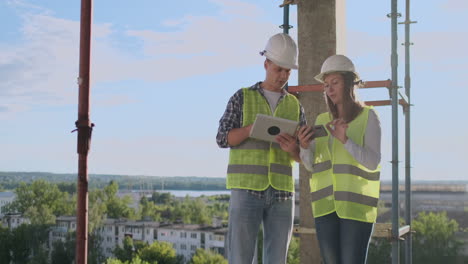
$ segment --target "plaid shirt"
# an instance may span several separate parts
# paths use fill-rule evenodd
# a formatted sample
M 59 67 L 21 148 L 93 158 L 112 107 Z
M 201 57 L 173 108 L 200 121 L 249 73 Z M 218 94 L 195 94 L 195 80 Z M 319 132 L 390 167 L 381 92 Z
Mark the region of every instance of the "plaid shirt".
M 243 113 L 242 111 L 243 107 L 243 93 L 241 88 L 230 98 L 225 111 L 219 122 L 219 126 L 217 136 L 216 138 L 218 146 L 222 148 L 228 148 L 227 136 L 229 131 L 234 128 L 238 128 L 242 127 Z M 277 201 L 289 200 L 293 198 L 293 193 L 285 191 L 275 190 L 275 197 Z M 300 105 L 300 116 L 299 125 L 301 126 L 306 124 L 306 120 L 303 107 Z M 261 82 L 259 82 L 248 88 L 252 90 L 257 90 L 263 97 L 264 95 L 263 89 L 260 86 Z M 264 191 L 246 190 L 250 193 L 260 198 L 264 198 Z M 279 102 L 289 93 L 283 89 L 282 94 L 279 99 Z

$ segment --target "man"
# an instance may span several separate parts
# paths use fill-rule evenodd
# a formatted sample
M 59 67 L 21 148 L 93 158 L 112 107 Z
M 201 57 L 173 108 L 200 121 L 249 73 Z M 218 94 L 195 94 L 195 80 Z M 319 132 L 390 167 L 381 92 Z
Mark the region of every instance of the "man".
M 289 35 L 280 33 L 273 36 L 268 40 L 266 47 L 260 54 L 266 57 L 264 64 L 266 73 L 264 82 L 259 82 L 248 88 L 243 88 L 237 91 L 230 99 L 224 114 L 221 118 L 217 136 L 217 143 L 222 148 L 231 147 L 227 174 L 227 188 L 231 190 L 231 195 L 229 209 L 229 225 L 226 246 L 229 264 L 248 264 L 253 262 L 257 235 L 261 224 L 263 224 L 263 263 L 267 264 L 278 263 L 286 263 L 287 252 L 292 232 L 294 205 L 294 178 L 292 174 L 292 164 L 296 161 L 300 161 L 297 141 L 294 135 L 280 134 L 276 137 L 277 144 L 249 138 L 249 134 L 257 114 L 265 114 L 297 121 L 302 125 L 306 123 L 303 109 L 298 100 L 284 89 L 290 75 L 291 69 L 296 69 L 297 48 L 295 42 Z

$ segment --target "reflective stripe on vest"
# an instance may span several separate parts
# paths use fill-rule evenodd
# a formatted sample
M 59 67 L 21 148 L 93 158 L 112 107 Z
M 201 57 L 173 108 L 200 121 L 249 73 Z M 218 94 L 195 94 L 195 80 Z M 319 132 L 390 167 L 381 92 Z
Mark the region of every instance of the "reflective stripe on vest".
M 352 165 L 344 164 L 337 164 L 333 166 L 333 173 L 336 174 L 350 174 L 362 177 L 362 178 L 373 181 L 376 181 L 380 179 L 380 173 L 379 171 L 375 172 L 368 172 L 357 167 Z
M 237 146 L 233 147 L 230 148 L 233 149 L 247 149 L 254 150 L 252 149 L 263 150 L 269 150 L 271 145 L 272 148 L 281 149 L 280 145 L 277 143 L 270 143 L 265 141 L 253 140 L 246 140 L 241 144 Z
M 358 163 L 349 153 L 341 142 L 333 138 L 332 148 L 330 151 L 330 136 L 316 139 L 316 149 L 314 155 L 313 173 L 310 182 L 312 201 L 312 205 L 314 217 L 319 217 L 336 211 L 339 217 L 349 219 L 366 222 L 375 222 L 377 215 L 377 205 L 379 196 L 380 184 L 380 164 L 376 170 L 371 170 Z M 361 146 L 363 145 L 364 134 L 367 126 L 368 113 L 371 107 L 364 107 L 363 111 L 353 121 L 348 124 L 347 135 L 353 142 Z M 317 117 L 316 125 L 328 123 L 331 119 L 329 113 L 323 113 Z
M 257 190 L 264 190 L 271 186 L 278 190 L 294 192 L 294 179 L 292 176 L 292 165 L 294 161 L 289 154 L 281 149 L 278 143 L 273 143 L 249 138 L 239 145 L 231 148 L 227 173 L 227 189 L 235 188 Z M 255 120 L 257 114 L 263 114 L 272 115 L 269 104 L 259 91 L 247 88 L 243 88 L 243 115 L 242 126 L 246 126 L 252 124 Z M 292 94 L 285 94 L 278 103 L 273 116 L 299 121 L 300 105 L 298 100 Z
M 287 175 L 288 176 L 292 176 L 292 172 L 291 167 L 273 163 L 271 164 L 270 165 L 270 171 L 268 167 L 269 166 L 255 165 L 236 165 L 232 164 L 228 165 L 228 174 L 242 173 L 245 174 L 256 174 L 269 176 L 268 175 L 269 172 Z

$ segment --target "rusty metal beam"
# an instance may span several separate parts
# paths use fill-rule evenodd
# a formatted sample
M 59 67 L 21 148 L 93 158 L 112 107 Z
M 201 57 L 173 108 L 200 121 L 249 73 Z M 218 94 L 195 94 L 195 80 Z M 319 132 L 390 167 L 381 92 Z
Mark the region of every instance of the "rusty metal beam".
M 292 93 L 307 92 L 322 92 L 323 90 L 323 85 L 321 84 L 314 84 L 310 85 L 292 86 L 288 86 L 288 92 Z M 389 88 L 391 84 L 391 80 L 385 80 L 381 81 L 369 81 L 363 83 L 365 84 L 361 88 Z
M 89 152 L 92 129 L 93 125 L 90 121 L 89 116 L 89 101 L 90 65 L 91 36 L 92 4 L 92 0 L 81 0 L 81 7 L 80 30 L 80 49 L 79 72 L 78 82 L 79 88 L 78 119 L 75 123 L 78 131 L 77 146 L 77 151 L 79 156 L 78 163 L 77 205 L 77 220 L 76 241 L 75 264 L 86 264 L 88 254 L 88 176 L 87 157 Z
M 375 101 L 366 101 L 365 103 L 366 105 L 375 106 L 382 106 L 391 105 L 391 100 L 379 100 Z M 399 104 L 405 107 L 409 105 L 407 103 L 404 99 L 400 99 L 399 102 Z

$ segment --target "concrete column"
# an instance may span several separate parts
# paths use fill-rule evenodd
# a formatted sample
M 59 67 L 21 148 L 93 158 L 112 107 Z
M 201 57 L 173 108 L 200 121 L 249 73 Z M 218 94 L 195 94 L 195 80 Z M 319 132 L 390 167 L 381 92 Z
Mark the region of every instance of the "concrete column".
M 324 60 L 331 55 L 336 54 L 337 50 L 337 36 L 336 21 L 337 13 L 340 17 L 340 22 L 344 23 L 344 19 L 340 14 L 344 14 L 344 0 L 307 0 L 305 1 L 298 1 L 298 42 L 299 56 L 298 60 L 299 66 L 298 80 L 300 85 L 316 84 L 318 82 L 314 78 L 320 71 L 321 66 Z M 315 227 L 312 215 L 309 182 L 310 174 L 301 164 L 299 181 L 300 187 L 300 226 L 306 228 L 313 228 Z M 327 111 L 322 92 L 306 92 L 299 95 L 299 99 L 304 108 L 308 123 L 310 125 L 314 124 L 317 115 L 323 112 Z M 315 235 L 307 234 L 300 234 L 300 254 L 301 264 L 313 264 L 320 263 L 320 254 L 317 240 Z M 340 28 L 338 40 L 344 40 L 344 28 Z M 341 43 L 343 47 L 340 51 L 344 51 L 345 44 Z M 338 4 L 341 8 L 337 9 Z

